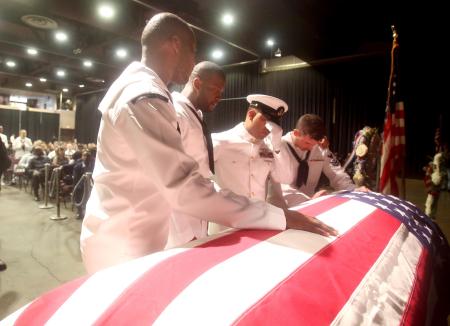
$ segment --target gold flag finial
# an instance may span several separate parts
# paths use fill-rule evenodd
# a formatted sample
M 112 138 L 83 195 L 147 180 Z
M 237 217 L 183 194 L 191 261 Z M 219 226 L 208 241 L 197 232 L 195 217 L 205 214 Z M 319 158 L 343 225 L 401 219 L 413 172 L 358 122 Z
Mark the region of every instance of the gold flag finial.
M 393 34 L 394 41 L 398 36 L 398 34 L 395 26 L 393 25 L 391 25 L 391 29 Z

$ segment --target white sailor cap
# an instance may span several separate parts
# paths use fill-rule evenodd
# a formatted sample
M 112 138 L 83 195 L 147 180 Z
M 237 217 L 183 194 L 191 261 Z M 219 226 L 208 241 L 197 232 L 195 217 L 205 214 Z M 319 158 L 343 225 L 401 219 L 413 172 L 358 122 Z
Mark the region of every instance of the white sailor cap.
M 247 100 L 251 107 L 255 108 L 259 110 L 270 120 L 278 124 L 279 124 L 281 118 L 288 110 L 288 105 L 282 100 L 278 98 L 272 96 L 260 94 L 252 94 L 247 96 Z

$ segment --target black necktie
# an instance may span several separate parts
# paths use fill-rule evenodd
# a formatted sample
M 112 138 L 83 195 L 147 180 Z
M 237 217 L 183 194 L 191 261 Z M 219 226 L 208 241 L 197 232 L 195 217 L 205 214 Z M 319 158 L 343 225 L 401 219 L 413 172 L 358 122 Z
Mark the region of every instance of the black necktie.
M 305 159 L 302 160 L 298 155 L 293 147 L 289 144 L 288 143 L 288 147 L 293 155 L 295 157 L 299 164 L 297 175 L 296 185 L 299 189 L 302 185 L 306 185 L 307 180 L 309 172 L 309 166 L 307 162 L 310 154 L 310 151 L 308 151 L 307 150 Z
M 210 171 L 214 174 L 215 170 L 214 169 L 214 156 L 212 140 L 211 135 L 207 126 L 205 122 L 198 115 L 195 109 L 188 105 L 187 104 L 188 107 L 193 113 L 200 123 L 202 127 L 203 134 L 205 138 L 207 147 Z

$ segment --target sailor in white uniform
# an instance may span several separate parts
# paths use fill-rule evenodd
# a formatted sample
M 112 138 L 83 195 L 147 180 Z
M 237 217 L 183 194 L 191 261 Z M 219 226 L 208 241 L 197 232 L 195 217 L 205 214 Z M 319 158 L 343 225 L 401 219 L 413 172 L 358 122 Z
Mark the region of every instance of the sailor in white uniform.
M 213 62 L 204 61 L 197 64 L 194 68 L 187 83 L 181 93 L 173 91 L 172 95 L 179 125 L 183 147 L 186 153 L 192 157 L 199 165 L 199 171 L 202 176 L 210 179 L 214 171 L 214 167 L 213 148 L 211 139 L 211 135 L 204 120 L 204 114 L 212 112 L 221 98 L 225 85 L 225 74 L 222 68 Z M 175 212 L 172 217 L 169 232 L 169 236 L 167 247 L 173 247 L 187 242 L 195 238 L 201 238 L 207 236 L 207 228 L 208 222 L 197 217 L 190 216 L 181 212 Z
M 280 99 L 267 95 L 253 94 L 246 97 L 249 104 L 245 120 L 229 130 L 219 133 L 212 134 L 214 149 L 215 171 L 215 179 L 219 187 L 229 189 L 238 194 L 260 200 L 266 200 L 268 178 L 281 182 L 291 181 L 293 168 L 285 165 L 294 163 L 289 158 L 289 153 L 280 151 L 282 130 L 279 125 L 281 117 L 288 109 L 287 104 Z M 210 233 L 218 232 L 224 228 L 214 225 L 210 225 Z
M 280 202 L 281 197 L 289 208 L 309 199 L 317 197 L 324 194 L 324 191 L 317 189 L 319 185 L 319 180 L 323 177 L 327 178 L 331 187 L 335 190 L 354 190 L 356 187 L 327 146 L 323 146 L 322 142 L 326 139 L 325 134 L 325 127 L 322 120 L 319 116 L 312 114 L 306 114 L 299 118 L 295 129 L 282 137 L 282 152 L 288 153 L 291 161 L 290 167 L 293 167 L 294 177 L 291 182 L 278 184 L 274 182 L 271 183 L 270 190 L 269 201 L 281 207 Z

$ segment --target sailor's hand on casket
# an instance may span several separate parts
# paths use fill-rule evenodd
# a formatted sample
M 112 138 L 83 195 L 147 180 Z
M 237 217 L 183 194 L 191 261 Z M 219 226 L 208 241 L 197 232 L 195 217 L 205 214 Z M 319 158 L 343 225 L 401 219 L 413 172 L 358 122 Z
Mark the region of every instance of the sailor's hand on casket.
M 302 230 L 310 232 L 319 234 L 325 236 L 337 236 L 338 232 L 333 228 L 327 225 L 316 218 L 311 216 L 305 215 L 296 211 L 286 210 L 285 209 L 286 223 L 287 228 L 294 229 Z
M 315 193 L 311 198 L 312 199 L 314 199 L 328 194 L 328 191 L 324 189 L 322 190 L 320 190 Z

